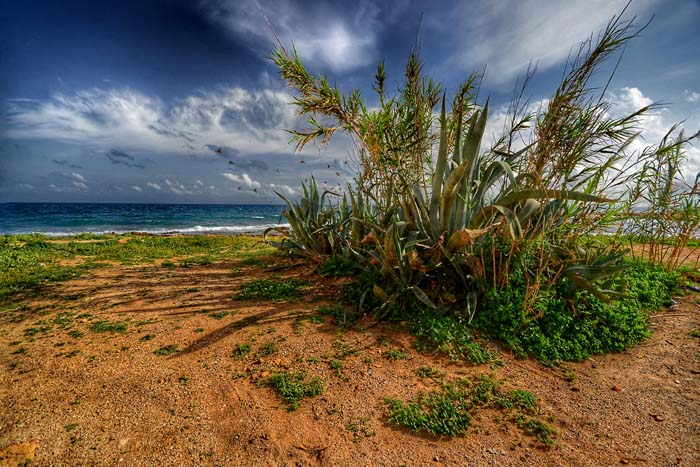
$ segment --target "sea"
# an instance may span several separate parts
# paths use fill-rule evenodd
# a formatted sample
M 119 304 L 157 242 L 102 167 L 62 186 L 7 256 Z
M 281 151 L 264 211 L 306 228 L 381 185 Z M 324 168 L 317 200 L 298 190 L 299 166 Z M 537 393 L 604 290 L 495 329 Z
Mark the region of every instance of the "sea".
M 287 226 L 286 220 L 282 215 L 285 206 L 278 205 L 166 204 L 41 203 L 0 203 L 0 234 L 16 234 L 39 233 L 49 236 L 67 236 L 82 233 L 130 233 L 134 232 L 156 234 L 178 233 L 183 234 L 227 234 L 262 233 L 266 228 Z

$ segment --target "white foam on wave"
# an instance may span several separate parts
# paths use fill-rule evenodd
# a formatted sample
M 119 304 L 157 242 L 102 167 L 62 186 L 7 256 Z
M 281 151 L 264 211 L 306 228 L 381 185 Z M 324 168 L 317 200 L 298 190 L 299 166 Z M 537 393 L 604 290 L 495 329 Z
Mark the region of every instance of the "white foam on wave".
M 29 234 L 34 233 L 44 235 L 51 237 L 67 237 L 77 235 L 82 233 L 97 234 L 118 234 L 137 233 L 158 235 L 167 234 L 202 234 L 211 233 L 234 234 L 243 234 L 245 233 L 258 234 L 269 228 L 289 228 L 291 224 L 263 224 L 259 225 L 244 225 L 202 226 L 198 225 L 184 228 L 150 229 L 105 230 L 100 231 L 94 230 L 86 230 L 67 232 L 47 232 L 37 231 L 13 232 L 7 234 Z

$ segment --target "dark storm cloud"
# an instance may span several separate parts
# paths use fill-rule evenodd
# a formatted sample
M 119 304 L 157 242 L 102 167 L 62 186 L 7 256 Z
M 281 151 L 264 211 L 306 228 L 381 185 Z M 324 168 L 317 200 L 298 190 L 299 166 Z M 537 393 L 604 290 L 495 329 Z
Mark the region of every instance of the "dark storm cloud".
M 269 165 L 264 161 L 260 160 L 240 158 L 240 150 L 231 147 L 208 144 L 204 146 L 218 156 L 229 159 L 229 164 L 233 166 L 237 169 L 244 172 L 248 171 L 265 172 L 269 170 Z
M 114 164 L 117 165 L 123 165 L 127 167 L 143 169 L 153 166 L 153 162 L 149 159 L 145 159 L 142 161 L 137 160 L 135 157 L 125 152 L 120 150 L 113 149 L 104 155 Z
M 226 158 L 232 158 L 240 156 L 240 151 L 238 149 L 226 146 L 222 146 L 210 144 L 206 144 L 204 148 L 208 149 L 217 155 Z
M 83 166 L 71 163 L 70 162 L 66 160 L 62 160 L 52 159 L 52 162 L 57 165 L 64 168 L 78 169 L 82 169 L 84 167 Z

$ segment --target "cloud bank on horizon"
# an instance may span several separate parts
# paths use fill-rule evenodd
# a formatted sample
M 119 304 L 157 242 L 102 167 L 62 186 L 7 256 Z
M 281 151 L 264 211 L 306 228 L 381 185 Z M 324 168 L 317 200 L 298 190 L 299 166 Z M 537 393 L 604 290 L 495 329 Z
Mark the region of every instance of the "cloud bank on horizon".
M 489 130 L 498 132 L 515 82 L 532 63 L 539 68 L 530 88 L 532 102 L 543 102 L 552 92 L 571 53 L 625 6 L 626 1 L 557 1 L 451 2 L 423 11 L 423 5 L 411 1 L 342 3 L 334 2 L 205 0 L 195 5 L 188 2 L 113 2 L 114 15 L 98 15 L 89 2 L 69 1 L 59 11 L 13 5 L 15 22 L 0 25 L 0 40 L 7 39 L 10 68 L 0 71 L 0 98 L 6 110 L 0 115 L 0 201 L 75 201 L 279 203 L 275 191 L 289 197 L 298 195 L 299 182 L 313 175 L 326 187 L 342 187 L 352 174 L 348 160 L 355 150 L 348 139 L 341 137 L 322 152 L 311 149 L 295 156 L 286 130 L 304 125 L 291 104 L 294 95 L 280 83 L 268 55 L 276 43 L 268 22 L 287 48 L 294 44 L 310 70 L 330 75 L 343 89 L 359 88 L 372 104 L 372 78 L 376 61 L 385 57 L 391 84 L 401 79 L 401 68 L 415 40 L 421 14 L 420 44 L 426 71 L 452 88 L 471 71 L 487 68 L 481 95 L 490 95 L 494 104 Z M 613 112 L 626 113 L 654 101 L 674 102 L 672 107 L 654 112 L 643 120 L 645 140 L 638 144 L 654 144 L 678 121 L 691 132 L 700 129 L 700 63 L 693 45 L 700 44 L 700 4 L 692 0 L 635 0 L 626 14 L 644 24 L 653 14 L 656 18 L 626 53 L 608 93 Z M 700 171 L 700 149 L 690 147 L 688 172 Z M 73 27 L 77 39 L 62 39 L 61 27 Z M 24 35 L 33 34 L 33 45 L 27 45 Z M 143 43 L 139 50 L 126 45 Z M 148 20 L 158 22 L 155 32 Z M 87 59 L 78 66 L 75 57 Z

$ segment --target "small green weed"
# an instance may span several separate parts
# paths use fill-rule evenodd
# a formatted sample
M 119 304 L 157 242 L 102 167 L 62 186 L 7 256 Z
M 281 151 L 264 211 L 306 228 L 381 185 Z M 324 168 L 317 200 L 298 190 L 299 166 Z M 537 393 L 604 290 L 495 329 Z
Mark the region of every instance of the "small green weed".
M 348 326 L 354 322 L 355 318 L 349 311 L 347 307 L 339 304 L 331 305 L 319 306 L 316 310 L 318 314 L 323 316 L 327 315 L 332 316 L 336 325 L 342 327 Z
M 276 354 L 278 351 L 277 345 L 273 342 L 268 342 L 261 347 L 258 352 L 258 355 L 263 357 L 266 356 L 270 356 Z
M 329 365 L 330 368 L 335 371 L 336 376 L 341 377 L 342 377 L 342 372 L 343 366 L 342 362 L 341 362 L 337 360 L 330 360 Z
M 180 351 L 178 345 L 174 344 L 170 345 L 164 346 L 154 351 L 154 354 L 158 356 L 168 356 L 176 353 Z
M 220 320 L 229 315 L 231 313 L 228 311 L 219 311 L 217 312 L 213 312 L 209 313 L 209 316 L 215 319 Z
M 415 370 L 416 375 L 422 378 L 440 379 L 445 377 L 448 373 L 443 370 L 429 366 L 421 366 Z
M 243 359 L 244 358 L 251 352 L 251 348 L 250 344 L 246 343 L 240 343 L 238 344 L 237 344 L 232 353 L 232 357 L 239 359 Z
M 90 325 L 90 330 L 97 333 L 107 333 L 105 332 L 124 334 L 127 332 L 127 324 L 122 322 L 110 322 L 105 320 L 95 322 Z
M 333 343 L 332 347 L 335 351 L 335 358 L 343 359 L 349 356 L 357 354 L 359 350 L 353 346 L 347 343 L 342 340 L 338 340 Z
M 537 399 L 535 395 L 529 391 L 525 390 L 517 389 L 511 392 L 509 398 L 508 398 L 512 404 L 513 407 L 522 409 L 530 411 L 535 411 L 537 408 Z
M 296 336 L 302 335 L 304 323 L 301 317 L 296 317 L 292 324 L 293 332 Z
M 68 334 L 71 337 L 75 339 L 77 339 L 83 336 L 83 332 L 82 332 L 79 330 L 74 329 L 74 330 L 69 331 Z
M 258 279 L 246 283 L 242 285 L 236 298 L 240 300 L 266 299 L 276 301 L 289 300 L 301 298 L 301 289 L 304 283 L 296 279 L 290 279 L 277 281 L 266 279 Z
M 395 349 L 388 349 L 384 354 L 384 356 L 388 359 L 393 361 L 400 360 L 404 360 L 409 358 L 409 354 L 406 352 L 401 350 Z
M 51 329 L 51 327 L 49 326 L 42 326 L 40 327 L 34 327 L 26 328 L 24 331 L 24 336 L 27 337 L 32 337 L 38 334 L 44 334 L 48 333 Z
M 386 397 L 385 402 L 388 406 L 389 414 L 388 418 L 390 423 L 411 429 L 416 432 L 424 431 L 434 435 L 456 436 L 466 433 L 473 417 L 468 413 L 471 407 L 467 399 L 460 397 L 460 394 L 449 391 L 440 391 L 442 392 L 422 393 L 417 399 L 408 402 Z
M 74 320 L 74 312 L 61 312 L 57 314 L 53 322 L 62 329 L 63 329 L 73 324 Z
M 298 409 L 303 398 L 312 397 L 322 394 L 325 388 L 325 383 L 318 377 L 306 381 L 306 372 L 282 372 L 268 378 L 265 383 L 274 388 L 288 405 L 286 410 L 293 411 Z
M 535 436 L 542 444 L 551 449 L 556 443 L 555 437 L 558 433 L 557 430 L 549 425 L 534 418 L 528 417 L 522 414 L 517 414 L 515 418 L 516 424 L 530 436 Z
M 367 437 L 373 436 L 375 433 L 372 429 L 370 424 L 370 420 L 367 416 L 356 421 L 352 420 L 345 423 L 345 429 L 353 433 L 354 441 L 359 441 L 360 435 Z
M 146 334 L 139 339 L 140 342 L 144 342 L 149 341 L 155 338 L 156 337 L 155 334 Z

